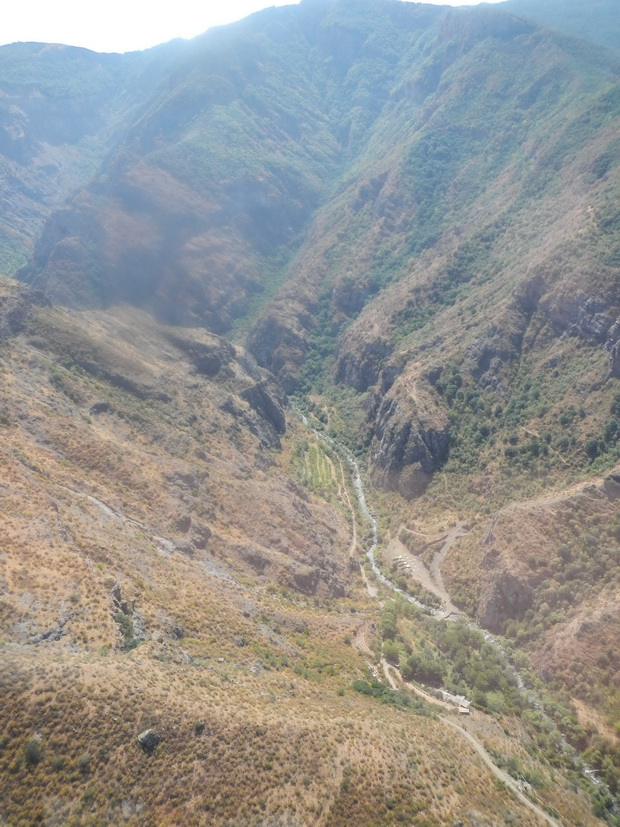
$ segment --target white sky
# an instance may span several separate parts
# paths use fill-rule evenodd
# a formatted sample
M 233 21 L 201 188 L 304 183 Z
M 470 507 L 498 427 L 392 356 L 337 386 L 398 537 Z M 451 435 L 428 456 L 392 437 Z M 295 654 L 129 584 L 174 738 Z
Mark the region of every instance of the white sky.
M 24 41 L 59 43 L 83 47 L 102 52 L 121 52 L 144 49 L 177 37 L 190 38 L 213 26 L 229 23 L 267 6 L 289 5 L 293 0 L 204 0 L 175 0 L 165 3 L 160 0 L 98 0 L 91 2 L 84 0 L 9 0 L 0 18 L 0 44 Z M 445 5 L 473 5 L 479 0 L 441 0 Z M 440 0 L 426 0 L 437 4 Z

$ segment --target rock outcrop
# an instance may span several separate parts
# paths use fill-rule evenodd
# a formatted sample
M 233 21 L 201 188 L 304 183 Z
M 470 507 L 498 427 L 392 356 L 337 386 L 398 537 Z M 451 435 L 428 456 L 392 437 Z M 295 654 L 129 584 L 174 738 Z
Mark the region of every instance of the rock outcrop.
M 512 571 L 504 569 L 500 566 L 494 572 L 490 582 L 485 590 L 478 609 L 477 618 L 480 625 L 484 628 L 496 633 L 501 633 L 507 619 L 521 617 L 526 610 L 532 605 L 533 593 L 532 585 Z M 492 554 L 483 559 L 483 568 L 487 570 L 495 565 L 490 561 L 497 556 Z
M 580 338 L 588 344 L 605 348 L 609 354 L 611 377 L 620 378 L 620 295 L 597 296 L 588 294 L 580 291 L 572 295 L 559 295 L 541 303 L 541 307 L 548 317 L 556 335 L 566 335 Z
M 138 744 L 146 753 L 151 754 L 154 750 L 161 740 L 161 736 L 156 731 L 151 729 L 147 729 L 139 734 L 137 737 Z
M 610 355 L 610 365 L 611 375 L 615 378 L 620 378 L 620 316 L 610 328 L 607 335 L 606 343 L 606 347 Z
M 221 338 L 201 330 L 192 330 L 190 336 L 184 332 L 171 330 L 167 335 L 172 344 L 187 355 L 193 364 L 197 373 L 210 378 L 216 377 L 222 368 L 228 365 L 237 355 L 234 347 Z
M 7 279 L 0 278 L 0 341 L 14 336 L 23 330 L 25 324 L 37 307 L 49 306 L 49 302 L 41 291 L 29 288 Z
M 248 337 L 248 348 L 259 364 L 269 370 L 276 378 L 286 393 L 291 393 L 295 387 L 309 349 L 309 333 L 315 323 L 312 316 L 312 309 L 296 300 L 287 298 L 277 303 L 259 320 Z
M 400 376 L 386 395 L 378 391 L 371 399 L 368 414 L 370 430 L 369 462 L 371 477 L 374 483 L 387 490 L 397 491 L 407 499 L 421 495 L 425 490 L 434 471 L 438 470 L 448 459 L 449 431 L 447 415 L 439 398 L 427 378 L 418 373 L 419 366 L 413 366 L 413 371 L 409 370 Z
M 284 434 L 286 430 L 286 421 L 284 411 L 286 399 L 275 383 L 263 380 L 241 392 L 241 398 L 248 402 L 251 408 L 271 425 L 278 434 Z
M 359 392 L 364 392 L 378 382 L 384 368 L 386 361 L 391 355 L 393 351 L 393 345 L 383 337 L 363 342 L 361 346 L 355 350 L 345 350 L 338 358 L 335 377 L 336 382 L 348 385 Z

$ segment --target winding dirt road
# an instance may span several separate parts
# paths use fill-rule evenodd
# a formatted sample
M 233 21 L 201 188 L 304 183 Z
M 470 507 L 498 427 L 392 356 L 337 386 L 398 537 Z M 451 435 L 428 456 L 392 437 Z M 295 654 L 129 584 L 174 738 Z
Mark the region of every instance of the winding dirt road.
M 442 537 L 432 541 L 429 545 L 435 545 L 440 543 L 438 550 L 434 553 L 430 567 L 426 566 L 419 556 L 411 552 L 397 536 L 390 541 L 385 553 L 391 561 L 399 558 L 407 564 L 406 571 L 407 575 L 441 600 L 443 613 L 440 617 L 445 618 L 452 616 L 462 615 L 462 613 L 452 602 L 445 586 L 441 572 L 441 566 L 450 549 L 458 539 L 467 533 L 466 523 L 458 522 Z
M 497 779 L 504 783 L 519 800 L 546 823 L 554 827 L 561 827 L 560 823 L 549 815 L 545 811 L 524 795 L 519 786 L 518 782 L 495 764 L 492 758 L 479 740 L 473 735 L 451 718 L 443 714 L 438 714 L 439 719 L 445 724 L 458 732 L 470 745 Z M 453 712 L 455 708 L 448 704 L 432 697 L 403 681 L 399 671 L 395 667 L 390 665 L 383 659 L 381 663 L 383 671 L 390 686 L 395 690 L 400 688 L 393 675 L 392 670 L 398 674 L 402 684 L 407 688 L 413 688 L 416 693 L 421 695 L 427 700 Z
M 555 827 L 561 827 L 560 823 L 549 815 L 537 805 L 524 795 L 519 788 L 518 784 L 513 778 L 498 767 L 493 761 L 491 757 L 480 742 L 470 733 L 453 720 L 450 719 L 440 714 L 440 719 L 447 725 L 456 730 L 472 747 L 494 775 L 506 785 L 521 802 L 533 812 L 537 814 L 544 822 Z

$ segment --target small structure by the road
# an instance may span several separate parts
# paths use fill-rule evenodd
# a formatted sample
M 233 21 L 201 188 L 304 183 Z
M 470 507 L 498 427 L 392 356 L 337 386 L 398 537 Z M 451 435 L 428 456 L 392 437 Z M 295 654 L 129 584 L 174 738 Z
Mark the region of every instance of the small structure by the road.
M 439 689 L 437 692 L 440 698 L 444 701 L 467 711 L 463 714 L 469 714 L 469 709 L 471 705 L 471 701 L 470 701 L 462 695 L 455 695 L 443 689 Z

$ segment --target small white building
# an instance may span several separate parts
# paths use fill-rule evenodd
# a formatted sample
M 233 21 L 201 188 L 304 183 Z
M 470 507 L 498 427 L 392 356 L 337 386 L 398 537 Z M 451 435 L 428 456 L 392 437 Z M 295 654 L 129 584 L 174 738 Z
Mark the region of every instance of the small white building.
M 467 715 L 472 702 L 461 695 L 455 695 L 445 690 L 441 689 L 437 691 L 443 701 L 466 710 L 467 710 Z

